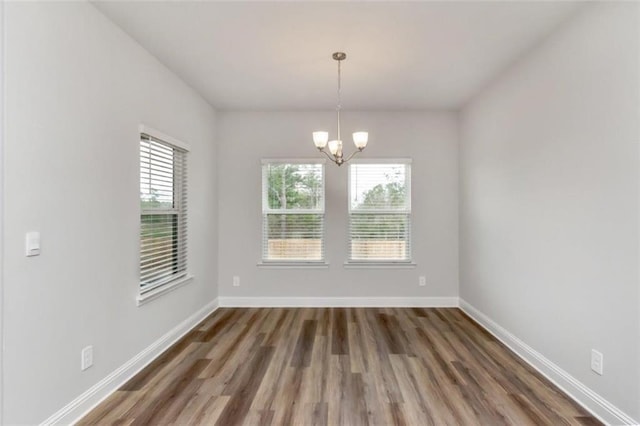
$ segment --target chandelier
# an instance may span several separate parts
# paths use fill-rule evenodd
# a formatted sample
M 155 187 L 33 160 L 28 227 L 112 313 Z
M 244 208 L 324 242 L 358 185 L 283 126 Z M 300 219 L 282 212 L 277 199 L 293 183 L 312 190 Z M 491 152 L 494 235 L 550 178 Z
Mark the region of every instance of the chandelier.
M 329 133 L 325 131 L 317 131 L 313 132 L 313 141 L 317 149 L 325 154 L 328 158 L 339 166 L 348 161 L 357 153 L 363 151 L 367 144 L 368 140 L 368 132 L 364 131 L 360 131 L 353 133 L 353 141 L 357 149 L 348 158 L 344 159 L 343 154 L 343 146 L 341 138 L 340 127 L 341 93 L 341 61 L 346 59 L 346 54 L 343 52 L 335 52 L 332 56 L 338 63 L 338 77 L 337 96 L 338 100 L 336 109 L 337 117 L 337 139 L 329 140 Z M 324 150 L 328 146 L 329 154 Z

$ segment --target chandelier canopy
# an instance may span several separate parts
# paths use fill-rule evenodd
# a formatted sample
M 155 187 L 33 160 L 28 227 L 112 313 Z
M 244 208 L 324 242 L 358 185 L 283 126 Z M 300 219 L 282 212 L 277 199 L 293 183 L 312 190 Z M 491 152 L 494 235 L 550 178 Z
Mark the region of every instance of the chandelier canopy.
M 364 131 L 357 131 L 352 134 L 353 141 L 357 149 L 348 158 L 344 159 L 343 154 L 343 144 L 341 138 L 340 127 L 341 93 L 341 62 L 347 58 L 345 52 L 335 52 L 332 56 L 338 63 L 338 75 L 337 98 L 338 100 L 336 108 L 337 118 L 337 138 L 333 140 L 329 140 L 329 132 L 325 131 L 317 131 L 313 132 L 313 141 L 317 149 L 322 152 L 332 161 L 339 166 L 348 161 L 357 153 L 363 151 L 367 144 L 368 140 L 368 132 Z M 328 146 L 329 154 L 324 150 Z

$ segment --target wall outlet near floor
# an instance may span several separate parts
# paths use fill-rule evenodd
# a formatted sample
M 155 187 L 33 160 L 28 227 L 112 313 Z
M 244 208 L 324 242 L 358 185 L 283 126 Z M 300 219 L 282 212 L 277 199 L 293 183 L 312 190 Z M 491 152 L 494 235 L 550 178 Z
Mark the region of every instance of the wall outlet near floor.
M 239 287 L 240 285 L 240 277 L 238 276 L 233 276 L 233 286 L 235 287 Z
M 419 286 L 426 286 L 426 277 L 424 276 L 419 276 Z
M 603 354 L 593 349 L 592 348 L 591 355 L 591 369 L 595 372 L 600 375 L 603 375 Z
M 93 365 L 93 348 L 92 346 L 88 346 L 84 348 L 83 348 L 81 352 L 81 370 L 83 371 L 87 369 Z

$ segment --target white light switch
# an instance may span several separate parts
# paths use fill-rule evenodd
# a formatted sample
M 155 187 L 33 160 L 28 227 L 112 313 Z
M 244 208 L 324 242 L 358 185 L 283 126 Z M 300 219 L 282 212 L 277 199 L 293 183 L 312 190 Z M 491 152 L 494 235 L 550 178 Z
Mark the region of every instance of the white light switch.
M 597 351 L 594 349 L 592 349 L 591 354 L 591 369 L 596 373 L 600 375 L 603 375 L 603 355 L 601 352 Z
M 83 348 L 81 352 L 81 370 L 83 371 L 87 369 L 93 365 L 93 348 L 92 346 L 88 346 L 84 348 Z
M 39 232 L 28 232 L 26 235 L 26 256 L 36 256 L 40 254 L 40 236 Z

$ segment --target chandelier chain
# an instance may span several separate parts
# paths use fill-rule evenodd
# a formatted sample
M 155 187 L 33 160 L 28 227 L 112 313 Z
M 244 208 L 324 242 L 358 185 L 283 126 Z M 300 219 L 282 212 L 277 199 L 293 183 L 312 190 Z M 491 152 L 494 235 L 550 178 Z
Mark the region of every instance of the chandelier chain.
M 338 82 L 337 91 L 338 101 L 336 111 L 337 109 L 337 139 L 341 141 L 340 130 L 340 121 L 341 99 L 341 59 L 337 59 L 338 65 Z

